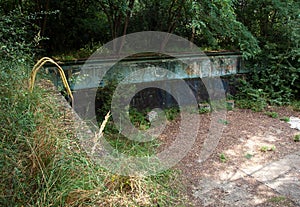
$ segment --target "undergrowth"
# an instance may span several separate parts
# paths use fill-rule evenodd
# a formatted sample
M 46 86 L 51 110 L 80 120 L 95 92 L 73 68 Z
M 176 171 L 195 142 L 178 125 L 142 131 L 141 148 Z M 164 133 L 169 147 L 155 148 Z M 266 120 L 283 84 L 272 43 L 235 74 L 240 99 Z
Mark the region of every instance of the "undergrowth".
M 16 61 L 9 60 L 0 62 L 1 69 L 0 80 L 0 122 L 1 126 L 0 131 L 1 136 L 0 145 L 0 175 L 1 179 L 0 186 L 0 206 L 174 206 L 182 204 L 186 201 L 179 188 L 178 173 L 172 169 L 156 175 L 135 177 L 115 175 L 109 172 L 92 162 L 86 154 L 81 151 L 77 144 L 71 129 L 70 120 L 67 120 L 66 110 L 58 106 L 53 97 L 46 89 L 36 86 L 33 93 L 28 93 L 27 84 L 30 65 Z M 131 152 L 136 145 L 127 145 L 118 141 L 114 142 Z M 139 146 L 138 154 L 144 152 L 150 146 Z
M 0 142 L 0 206 L 36 206 L 41 207 L 54 206 L 174 206 L 185 203 L 185 198 L 182 194 L 177 176 L 178 172 L 170 170 L 151 176 L 123 176 L 115 175 L 95 164 L 79 147 L 72 129 L 72 120 L 66 109 L 58 105 L 52 93 L 43 87 L 35 86 L 33 92 L 29 94 L 28 81 L 33 64 L 34 54 L 33 48 L 38 45 L 38 40 L 31 41 L 36 33 L 32 32 L 32 25 L 27 21 L 28 17 L 18 10 L 13 13 L 0 17 L 0 35 L 5 41 L 0 42 Z M 154 146 L 135 146 L 119 141 L 114 141 L 130 153 L 136 149 L 136 153 L 148 153 L 147 150 Z
M 271 96 L 272 92 L 266 91 L 267 90 L 261 88 L 257 88 L 249 81 L 243 79 L 239 79 L 238 92 L 233 98 L 235 99 L 236 106 L 239 108 L 246 109 L 250 109 L 255 112 L 261 112 L 266 111 L 268 105 L 269 106 L 290 106 L 292 107 L 294 111 L 300 111 L 300 104 L 299 97 L 296 97 L 296 95 L 290 95 L 289 98 L 281 97 L 275 97 L 275 98 Z M 278 118 L 276 114 L 270 114 L 270 112 L 265 112 L 266 114 L 274 118 Z M 247 75 L 252 77 L 252 74 Z

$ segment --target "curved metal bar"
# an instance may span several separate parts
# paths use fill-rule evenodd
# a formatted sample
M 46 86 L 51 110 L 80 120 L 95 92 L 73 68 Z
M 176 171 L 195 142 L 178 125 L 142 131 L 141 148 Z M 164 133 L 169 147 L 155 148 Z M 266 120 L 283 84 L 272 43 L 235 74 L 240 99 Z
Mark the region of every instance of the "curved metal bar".
M 33 91 L 36 75 L 39 70 L 45 63 L 49 62 L 55 65 L 57 68 L 59 72 L 63 83 L 67 91 L 67 92 L 71 99 L 71 104 L 75 103 L 74 102 L 74 99 L 70 88 L 68 83 L 64 72 L 62 68 L 52 59 L 48 57 L 43 57 L 35 64 L 32 70 L 31 75 L 29 82 L 29 89 L 31 93 Z

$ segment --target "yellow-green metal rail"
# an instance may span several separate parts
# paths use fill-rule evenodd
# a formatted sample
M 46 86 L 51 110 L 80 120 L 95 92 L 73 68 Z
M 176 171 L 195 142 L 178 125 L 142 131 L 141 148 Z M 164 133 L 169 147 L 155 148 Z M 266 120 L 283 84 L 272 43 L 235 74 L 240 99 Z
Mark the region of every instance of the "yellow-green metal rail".
M 58 70 L 65 88 L 66 88 L 68 94 L 71 99 L 71 103 L 73 104 L 74 103 L 74 99 L 70 88 L 68 83 L 64 72 L 62 68 L 52 59 L 48 57 L 43 57 L 35 64 L 32 70 L 31 75 L 29 82 L 29 89 L 31 93 L 33 91 L 36 75 L 39 70 L 45 63 L 49 62 L 53 64 L 57 67 Z

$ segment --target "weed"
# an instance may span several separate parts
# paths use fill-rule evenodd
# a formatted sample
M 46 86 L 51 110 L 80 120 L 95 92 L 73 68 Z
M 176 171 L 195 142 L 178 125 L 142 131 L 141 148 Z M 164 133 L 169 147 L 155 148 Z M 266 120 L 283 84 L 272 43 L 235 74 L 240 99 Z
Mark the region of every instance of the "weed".
M 225 161 L 226 163 L 228 159 L 227 158 L 224 153 L 221 153 L 219 157 L 221 162 L 225 163 Z
M 290 118 L 288 117 L 281 117 L 280 120 L 285 122 L 289 122 L 290 120 Z
M 209 113 L 210 111 L 210 109 L 208 108 L 200 108 L 199 111 L 200 115 L 201 114 Z
M 273 197 L 269 199 L 269 201 L 275 203 L 279 203 L 286 200 L 286 197 L 282 196 L 275 196 L 277 197 Z
M 227 110 L 233 110 L 234 108 L 234 100 L 227 100 L 226 102 L 226 106 Z
M 267 111 L 264 113 L 270 117 L 274 118 L 278 118 L 278 113 L 277 112 L 273 112 Z
M 263 152 L 267 152 L 269 149 L 269 147 L 267 146 L 262 146 L 261 148 L 260 146 L 260 151 Z
M 142 111 L 140 111 L 135 108 L 131 107 L 129 110 L 129 115 L 130 119 L 134 126 L 142 130 L 146 130 L 150 128 L 151 124 L 151 121 L 156 118 L 157 118 L 158 114 L 154 112 L 152 114 L 149 108 Z M 178 108 L 174 107 L 166 109 L 165 108 L 164 112 L 167 120 L 171 121 L 178 117 L 180 112 L 180 111 Z
M 222 99 L 212 100 L 209 102 L 210 110 L 213 111 L 225 110 L 227 109 L 227 105 L 226 100 L 225 98 L 220 98 Z
M 209 103 L 200 103 L 199 106 L 199 113 L 202 114 L 211 112 L 211 107 Z
M 222 119 L 219 119 L 218 122 L 224 125 L 228 125 L 230 122 L 226 120 Z
M 142 176 L 136 177 L 129 176 L 117 175 L 113 174 L 113 175 L 107 177 L 104 182 L 106 187 L 110 190 L 113 191 L 127 192 L 140 191 L 144 188 L 142 180 L 146 179 Z
M 166 115 L 167 120 L 171 121 L 175 119 L 180 113 L 180 112 L 179 108 L 175 107 L 171 107 L 173 108 L 166 109 L 164 110 Z
M 147 119 L 146 112 L 149 110 L 145 110 L 145 112 L 140 112 L 135 108 L 131 107 L 129 110 L 129 115 L 131 123 L 132 122 L 134 126 L 142 130 L 145 130 L 149 128 L 150 127 L 150 123 Z
M 242 99 L 240 100 L 236 100 L 236 103 L 237 107 L 244 109 L 250 109 L 255 112 L 260 112 L 264 110 L 267 105 L 265 101 L 255 101 L 246 99 Z
M 247 153 L 245 156 L 246 159 L 251 159 L 253 156 L 253 154 Z
M 156 150 L 160 145 L 156 138 L 152 141 L 146 142 L 142 142 L 130 140 L 120 134 L 109 134 L 106 138 L 110 145 L 120 153 L 126 154 L 132 156 L 149 156 L 153 155 L 156 151 Z M 136 140 L 140 139 L 137 135 Z
M 276 150 L 276 148 L 273 144 L 273 146 L 261 146 L 260 149 L 261 152 L 274 151 Z
M 239 80 L 240 84 L 240 91 L 237 95 L 236 105 L 240 108 L 243 108 L 250 109 L 256 112 L 263 111 L 267 105 L 267 93 L 262 89 L 257 89 L 253 88 L 251 84 L 245 80 L 241 79 Z
M 300 140 L 300 134 L 298 134 L 294 136 L 294 142 L 299 142 Z

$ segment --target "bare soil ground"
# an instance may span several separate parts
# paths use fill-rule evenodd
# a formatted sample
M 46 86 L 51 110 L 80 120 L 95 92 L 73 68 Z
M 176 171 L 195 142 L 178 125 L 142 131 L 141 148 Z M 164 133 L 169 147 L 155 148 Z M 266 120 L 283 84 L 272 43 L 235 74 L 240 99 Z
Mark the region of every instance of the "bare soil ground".
M 278 113 L 278 118 L 273 118 L 267 115 L 263 112 L 254 112 L 250 110 L 240 109 L 235 109 L 226 113 L 226 121 L 220 121 L 219 125 L 223 125 L 223 132 L 218 144 L 211 154 L 206 160 L 202 160 L 201 154 L 208 132 L 214 127 L 221 127 L 219 126 L 210 126 L 211 114 L 191 115 L 191 124 L 193 124 L 192 118 L 201 118 L 201 123 L 197 137 L 192 149 L 181 161 L 175 168 L 181 169 L 183 182 L 186 186 L 187 194 L 194 206 L 282 206 L 296 206 L 298 205 L 287 196 L 281 195 L 273 189 L 255 179 L 250 174 L 267 164 L 285 157 L 287 155 L 300 150 L 300 143 L 293 140 L 294 135 L 300 132 L 294 129 L 291 129 L 289 124 L 279 119 L 282 117 L 300 117 L 300 113 L 294 111 L 288 107 L 271 107 L 267 110 Z M 172 142 L 171 135 L 178 131 L 180 121 L 176 120 L 170 123 L 160 138 L 168 145 Z M 299 174 L 294 178 L 296 183 L 300 180 Z

